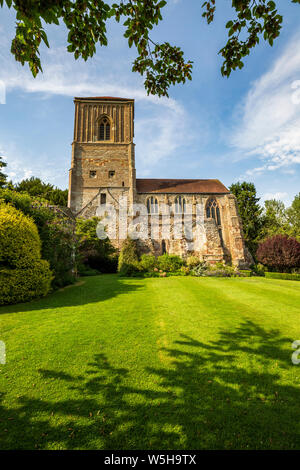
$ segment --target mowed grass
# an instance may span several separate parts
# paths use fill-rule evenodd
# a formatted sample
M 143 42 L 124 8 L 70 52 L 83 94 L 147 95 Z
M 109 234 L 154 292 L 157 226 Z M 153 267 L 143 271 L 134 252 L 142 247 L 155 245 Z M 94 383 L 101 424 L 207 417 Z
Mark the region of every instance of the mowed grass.
M 113 274 L 82 279 L 81 285 L 67 288 L 35 302 L 0 308 L 0 340 L 6 342 L 7 364 L 0 366 L 0 449 L 300 449 L 300 366 L 291 364 L 292 342 L 300 338 L 300 284 L 296 282 L 256 278 L 231 279 L 178 277 L 143 279 L 122 279 Z

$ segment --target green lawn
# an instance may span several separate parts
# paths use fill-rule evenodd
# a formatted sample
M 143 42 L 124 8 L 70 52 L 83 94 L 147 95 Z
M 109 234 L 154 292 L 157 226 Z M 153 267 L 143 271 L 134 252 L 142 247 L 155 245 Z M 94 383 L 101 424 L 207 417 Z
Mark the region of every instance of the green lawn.
M 142 279 L 123 279 L 113 275 L 84 278 L 82 285 L 68 288 L 32 303 L 0 308 L 0 339 L 7 344 L 7 365 L 0 365 L 0 449 L 230 449 L 300 449 L 300 367 L 291 363 L 292 342 L 300 338 L 300 283 L 259 278 L 228 279 L 179 277 Z

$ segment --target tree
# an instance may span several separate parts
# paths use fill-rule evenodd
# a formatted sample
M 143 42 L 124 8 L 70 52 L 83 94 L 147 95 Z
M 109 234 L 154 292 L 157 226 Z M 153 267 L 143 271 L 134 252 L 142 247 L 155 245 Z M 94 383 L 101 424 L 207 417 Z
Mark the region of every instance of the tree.
M 74 54 L 75 59 L 81 57 L 85 60 L 94 55 L 97 44 L 107 46 L 106 25 L 109 18 L 113 18 L 118 22 L 122 19 L 125 28 L 124 37 L 127 38 L 129 47 L 136 46 L 138 55 L 133 64 L 132 70 L 146 76 L 144 84 L 148 93 L 167 96 L 170 84 L 183 83 L 192 76 L 192 61 L 185 61 L 183 53 L 181 49 L 166 42 L 160 44 L 153 41 L 150 36 L 150 32 L 162 19 L 162 9 L 168 3 L 164 0 L 121 0 L 111 5 L 101 0 L 61 0 L 37 2 L 33 0 L 22 2 L 18 0 L 0 0 L 0 6 L 6 5 L 16 10 L 16 35 L 12 42 L 11 51 L 22 66 L 27 62 L 34 77 L 42 70 L 39 54 L 39 48 L 42 42 L 49 48 L 48 38 L 42 23 L 59 25 L 59 20 L 63 21 L 68 31 L 68 51 Z M 258 44 L 260 36 L 271 44 L 279 36 L 283 19 L 278 12 L 275 1 L 261 0 L 232 0 L 232 6 L 236 17 L 225 25 L 228 30 L 228 41 L 220 51 L 224 60 L 221 70 L 222 75 L 229 77 L 232 70 L 243 67 L 242 59 L 250 54 L 252 48 Z M 216 0 L 208 0 L 201 6 L 205 9 L 203 16 L 210 24 L 214 19 L 216 8 Z M 300 0 L 291 0 L 292 3 L 300 3 Z
M 300 268 L 300 243 L 295 239 L 291 237 L 291 238 L 285 235 L 275 235 L 259 244 L 256 255 L 259 262 L 260 262 L 269 268 L 277 270 L 280 272 L 288 272 L 293 268 Z
M 7 166 L 7 163 L 3 161 L 3 159 L 0 155 L 0 188 L 3 187 L 6 183 L 7 174 L 6 176 L 1 170 Z
M 289 227 L 286 210 L 284 203 L 280 201 L 274 199 L 265 201 L 264 215 L 263 232 L 263 236 L 267 238 L 277 234 L 289 234 Z
M 259 198 L 257 198 L 255 185 L 253 183 L 243 182 L 241 183 L 236 183 L 231 185 L 229 189 L 235 195 L 237 199 L 239 214 L 242 220 L 245 240 L 247 246 L 252 255 L 255 255 L 258 241 L 260 238 L 263 224 L 262 209 L 259 204 Z
M 40 178 L 33 177 L 23 180 L 14 187 L 15 191 L 20 192 L 27 192 L 30 196 L 35 197 L 39 197 L 44 199 L 50 202 L 51 204 L 61 206 L 67 206 L 68 194 L 68 190 L 62 190 L 58 188 L 54 188 L 52 184 L 42 182 Z
M 116 272 L 117 268 L 117 264 L 116 251 L 108 238 L 103 240 L 98 238 L 96 230 L 100 220 L 97 216 L 90 219 L 77 218 L 76 223 L 76 230 L 75 230 L 77 242 L 77 249 L 79 256 L 79 261 L 90 268 L 99 270 L 101 272 Z
M 290 228 L 290 235 L 294 237 L 300 241 L 300 194 L 296 195 L 290 208 L 287 209 L 287 216 Z

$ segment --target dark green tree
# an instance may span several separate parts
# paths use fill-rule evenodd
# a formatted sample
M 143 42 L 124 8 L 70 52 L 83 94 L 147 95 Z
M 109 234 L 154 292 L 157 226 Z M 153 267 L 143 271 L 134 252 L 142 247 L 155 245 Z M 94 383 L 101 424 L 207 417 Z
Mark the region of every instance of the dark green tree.
M 97 44 L 107 46 L 106 24 L 110 17 L 118 22 L 122 20 L 129 47 L 135 46 L 138 55 L 133 64 L 132 70 L 146 76 L 144 84 L 148 93 L 167 96 L 171 84 L 182 83 L 191 78 L 192 61 L 185 61 L 183 53 L 181 49 L 166 42 L 159 44 L 150 37 L 150 32 L 162 19 L 162 9 L 168 2 L 164 0 L 121 0 L 111 5 L 101 0 L 52 0 L 44 1 L 28 0 L 24 1 L 14 0 L 0 0 L 0 6 L 6 5 L 16 10 L 16 34 L 11 46 L 11 52 L 22 65 L 28 63 L 34 77 L 42 70 L 39 54 L 39 49 L 42 42 L 49 46 L 44 24 L 59 24 L 60 19 L 65 25 L 68 32 L 68 51 L 74 54 L 75 59 L 81 57 L 85 60 L 94 55 Z M 261 37 L 271 45 L 279 35 L 282 27 L 283 17 L 278 13 L 275 1 L 263 0 L 232 0 L 234 18 L 227 22 L 228 40 L 220 52 L 224 60 L 221 70 L 223 76 L 229 76 L 232 70 L 243 67 L 243 60 L 258 43 Z M 203 15 L 209 24 L 213 21 L 216 10 L 216 0 L 210 0 L 203 3 L 204 11 Z M 300 0 L 289 0 L 293 3 L 300 3 Z
M 259 199 L 257 196 L 255 185 L 253 183 L 245 182 L 239 182 L 231 185 L 229 189 L 236 197 L 238 206 L 239 214 L 242 220 L 245 240 L 247 246 L 252 255 L 255 256 L 258 243 L 262 235 L 263 219 L 262 214 L 263 210 L 259 203 Z
M 296 195 L 292 203 L 291 207 L 287 209 L 287 215 L 289 226 L 289 235 L 296 238 L 299 242 L 300 240 L 300 194 Z
M 0 155 L 0 187 L 3 187 L 6 183 L 6 181 L 7 175 L 6 175 L 2 172 L 2 168 L 5 168 L 7 165 L 7 163 L 3 161 L 3 159 Z
M 40 178 L 32 177 L 31 178 L 22 180 L 21 182 L 15 185 L 14 189 L 18 192 L 27 192 L 30 196 L 35 197 L 40 197 L 48 201 L 53 205 L 63 206 L 67 206 L 68 194 L 68 190 L 63 190 L 56 188 L 51 184 L 42 182 Z

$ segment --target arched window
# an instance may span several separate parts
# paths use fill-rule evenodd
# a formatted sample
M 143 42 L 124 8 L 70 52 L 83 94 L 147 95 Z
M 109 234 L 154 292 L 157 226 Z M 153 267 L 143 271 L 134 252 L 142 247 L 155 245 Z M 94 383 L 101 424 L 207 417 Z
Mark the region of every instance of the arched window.
M 184 213 L 186 210 L 186 202 L 184 197 L 182 196 L 177 196 L 175 199 L 175 213 L 178 214 Z
M 98 137 L 99 141 L 111 140 L 110 139 L 110 122 L 108 118 L 106 117 L 104 117 L 100 120 L 99 125 Z
M 158 214 L 159 212 L 158 205 L 158 201 L 156 197 L 152 196 L 147 199 L 147 210 L 149 214 Z
M 211 198 L 207 201 L 206 208 L 206 217 L 215 219 L 217 225 L 221 225 L 220 209 L 215 199 L 216 198 Z

